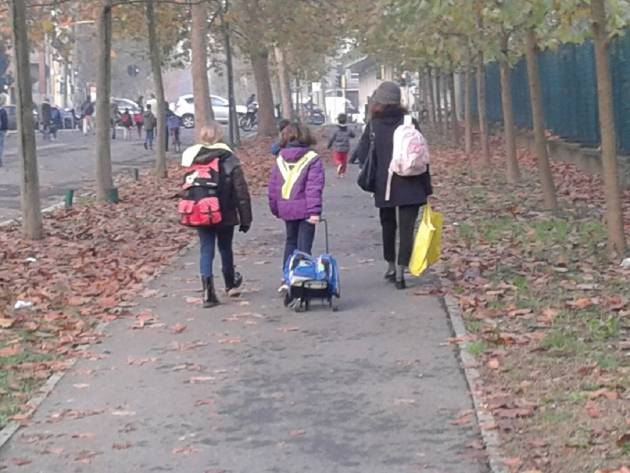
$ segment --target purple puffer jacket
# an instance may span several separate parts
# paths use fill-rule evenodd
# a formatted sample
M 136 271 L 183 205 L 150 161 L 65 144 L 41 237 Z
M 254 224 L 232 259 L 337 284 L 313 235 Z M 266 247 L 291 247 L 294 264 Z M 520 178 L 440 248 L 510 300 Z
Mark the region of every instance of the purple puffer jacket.
M 286 200 L 282 198 L 282 187 L 284 183 L 284 179 L 277 165 L 272 168 L 268 188 L 269 207 L 274 216 L 286 221 L 307 219 L 315 215 L 322 215 L 322 197 L 325 181 L 325 173 L 321 159 L 317 156 L 300 175 L 291 192 L 290 199 Z M 290 147 L 281 150 L 280 155 L 286 162 L 296 162 L 310 150 L 306 147 Z

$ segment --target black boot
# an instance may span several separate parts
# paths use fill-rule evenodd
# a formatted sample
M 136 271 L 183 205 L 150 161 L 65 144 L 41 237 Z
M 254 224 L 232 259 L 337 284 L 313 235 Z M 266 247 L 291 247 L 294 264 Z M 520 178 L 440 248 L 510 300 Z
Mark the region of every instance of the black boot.
M 242 285 L 243 279 L 241 274 L 233 269 L 230 271 L 224 271 L 223 273 L 225 284 L 225 289 L 228 296 L 232 297 L 236 297 L 240 296 L 240 291 L 237 289 Z
M 213 278 L 204 277 L 202 278 L 203 286 L 203 308 L 210 308 L 215 306 L 219 304 L 215 291 L 213 282 Z

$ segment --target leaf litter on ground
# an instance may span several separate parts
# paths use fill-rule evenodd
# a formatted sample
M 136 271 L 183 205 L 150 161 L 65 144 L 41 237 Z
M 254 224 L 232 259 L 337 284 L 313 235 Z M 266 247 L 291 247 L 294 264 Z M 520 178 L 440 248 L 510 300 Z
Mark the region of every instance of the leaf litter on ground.
M 566 162 L 551 162 L 562 211 L 554 216 L 542 210 L 542 193 L 536 175 L 536 157 L 528 150 L 518 150 L 523 179 L 511 187 L 506 181 L 502 139 L 494 137 L 491 169 L 483 169 L 477 153 L 470 160 L 461 150 L 447 146 L 435 146 L 432 151 L 432 169 L 435 191 L 434 207 L 445 214 L 442 262 L 436 266 L 445 291 L 458 299 L 468 333 L 466 340 L 450 340 L 467 348 L 478 359 L 488 408 L 493 412 L 503 445 L 503 453 L 513 471 L 574 472 L 616 472 L 630 463 L 630 447 L 616 443 L 627 431 L 626 419 L 630 418 L 630 358 L 625 344 L 630 336 L 630 270 L 609 259 L 606 248 L 603 188 L 600 178 L 589 174 Z M 630 190 L 622 194 L 626 233 L 630 235 Z

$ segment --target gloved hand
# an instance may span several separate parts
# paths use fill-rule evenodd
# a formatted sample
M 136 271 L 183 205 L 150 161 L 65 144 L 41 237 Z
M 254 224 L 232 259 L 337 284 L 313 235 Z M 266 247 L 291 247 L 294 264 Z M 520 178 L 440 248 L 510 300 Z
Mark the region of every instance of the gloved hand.
M 250 227 L 250 225 L 240 225 L 239 230 L 239 232 L 246 233 L 249 231 Z

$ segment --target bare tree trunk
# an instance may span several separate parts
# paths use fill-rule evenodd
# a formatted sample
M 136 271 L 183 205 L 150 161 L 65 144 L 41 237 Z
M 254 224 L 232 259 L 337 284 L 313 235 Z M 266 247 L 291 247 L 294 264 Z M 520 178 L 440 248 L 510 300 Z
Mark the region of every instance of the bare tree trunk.
M 157 179 L 162 179 L 167 177 L 166 157 L 166 142 L 167 138 L 166 133 L 168 133 L 166 123 L 166 102 L 164 96 L 164 90 L 161 67 L 161 60 L 158 39 L 156 29 L 155 9 L 154 0 L 147 0 L 146 7 L 146 15 L 151 66 L 157 102 L 157 139 L 158 143 L 156 153 L 155 170 L 155 175 Z
M 265 50 L 259 50 L 252 53 L 251 57 L 257 89 L 257 95 L 259 104 L 258 119 L 258 136 L 273 136 L 277 133 L 277 129 L 273 109 L 273 98 L 269 70 L 268 57 L 269 53 Z
M 606 205 L 606 218 L 609 250 L 613 253 L 623 256 L 626 249 L 626 245 L 620 187 L 619 185 L 615 127 L 614 120 L 612 80 L 611 79 L 608 52 L 608 45 L 606 17 L 606 8 L 604 0 L 591 0 L 592 29 L 595 48 L 599 118 L 601 139 L 601 157 L 603 170 L 604 190 Z
M 17 99 L 18 149 L 22 162 L 22 168 L 20 185 L 21 193 L 22 228 L 24 237 L 35 240 L 43 238 L 42 220 L 38 173 L 33 116 L 32 82 L 31 82 L 29 54 L 30 50 L 27 33 L 25 6 L 24 0 L 11 0 L 10 5 L 11 25 L 16 77 L 15 85 Z
M 449 85 L 451 108 L 451 117 L 452 131 L 453 141 L 455 146 L 460 146 L 461 136 L 457 111 L 456 91 L 455 86 L 455 73 L 453 72 L 449 74 Z
M 471 97 L 472 93 L 471 79 L 471 68 L 470 65 L 466 68 L 465 75 L 464 100 L 465 104 L 464 103 L 465 139 L 465 153 L 470 158 L 472 154 L 473 140 L 472 129 L 473 125 Z
M 500 70 L 501 92 L 505 142 L 506 146 L 507 168 L 507 179 L 509 183 L 514 184 L 520 180 L 520 174 L 516 146 L 514 125 L 510 77 L 510 70 L 507 58 L 503 58 L 500 62 Z M 508 41 L 508 37 L 503 37 L 503 49 L 507 54 Z
M 280 93 L 282 105 L 282 112 L 283 118 L 290 119 L 293 111 L 291 94 L 290 77 L 283 50 L 279 47 L 275 47 L 274 50 L 278 71 L 278 76 L 280 87 Z
M 113 187 L 110 134 L 111 130 L 111 108 L 110 104 L 111 86 L 111 55 L 112 33 L 112 0 L 101 0 L 97 24 L 98 50 L 97 61 L 97 89 L 96 112 L 96 156 L 97 160 L 96 173 L 96 180 L 97 200 L 102 201 L 107 201 L 110 192 Z
M 477 66 L 477 107 L 480 135 L 480 141 L 482 156 L 482 163 L 484 167 L 489 167 L 491 163 L 490 161 L 489 134 L 486 107 L 486 92 L 485 69 L 483 54 L 480 51 Z
M 424 72 L 420 67 L 418 74 L 422 81 L 423 106 L 420 109 L 420 113 L 419 120 L 425 118 L 423 115 L 423 110 L 427 110 L 427 114 L 426 118 L 429 123 L 431 122 L 431 115 L 429 111 L 430 103 L 428 85 L 429 79 L 426 70 Z
M 542 104 L 542 98 L 537 55 L 537 43 L 535 32 L 531 29 L 527 31 L 526 40 L 526 57 L 529 87 L 530 100 L 532 112 L 533 127 L 539 172 L 542 186 L 545 206 L 548 210 L 556 210 L 558 206 L 554 182 L 547 150 L 544 125 L 544 114 Z
M 191 58 L 195 122 L 196 137 L 199 138 L 199 131 L 207 124 L 214 119 L 214 114 L 212 109 L 207 69 L 207 28 L 208 4 L 197 2 L 191 4 L 191 13 L 192 17 L 191 30 Z
M 434 93 L 433 81 L 431 67 L 427 66 L 427 75 L 428 89 L 430 100 L 430 104 L 426 104 L 429 108 L 430 113 L 429 114 L 432 125 L 436 127 L 437 120 Z
M 443 119 L 442 114 L 442 101 L 441 88 L 442 90 L 441 81 L 441 74 L 439 69 L 435 69 L 435 98 L 436 120 L 436 128 L 440 133 L 444 133 Z

